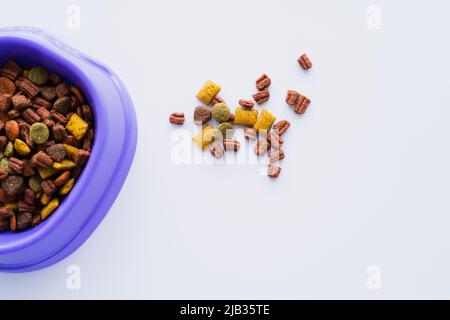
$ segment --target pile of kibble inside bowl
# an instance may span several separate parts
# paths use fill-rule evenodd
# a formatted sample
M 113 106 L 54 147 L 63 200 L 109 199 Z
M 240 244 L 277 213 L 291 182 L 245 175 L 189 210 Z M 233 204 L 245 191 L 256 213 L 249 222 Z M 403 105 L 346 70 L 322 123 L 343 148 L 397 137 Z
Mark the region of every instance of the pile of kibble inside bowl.
M 94 120 L 93 113 L 80 89 L 67 83 L 57 73 L 52 73 L 40 66 L 25 68 L 10 59 L 0 69 L 0 232 L 24 230 L 38 225 L 52 214 L 70 192 L 89 158 L 94 136 Z
M 218 159 L 222 158 L 225 151 L 239 152 L 241 143 L 234 138 L 235 127 L 240 126 L 244 128 L 244 137 L 248 140 L 257 141 L 254 150 L 258 156 L 269 156 L 267 175 L 271 178 L 278 178 L 281 172 L 280 161 L 285 158 L 285 153 L 282 148 L 284 141 L 283 136 L 292 124 L 287 120 L 280 120 L 276 123 L 276 116 L 267 108 L 263 108 L 260 113 L 254 104 L 262 105 L 269 101 L 271 80 L 269 76 L 263 74 L 256 81 L 257 92 L 252 95 L 252 99 L 240 99 L 238 108 L 233 113 L 226 102 L 218 95 L 221 90 L 220 86 L 211 81 L 207 81 L 196 96 L 203 104 L 196 107 L 193 114 L 193 119 L 196 124 L 203 125 L 202 130 L 193 137 L 193 142 L 204 151 L 208 149 L 213 156 Z M 304 114 L 311 102 L 309 98 L 295 90 L 287 90 L 286 103 L 291 106 L 296 114 Z M 169 122 L 176 125 L 183 125 L 185 121 L 185 115 L 181 111 L 170 114 Z M 303 70 L 308 70 L 312 68 L 312 62 L 305 53 L 296 60 Z M 208 123 L 212 118 L 219 124 L 215 127 Z

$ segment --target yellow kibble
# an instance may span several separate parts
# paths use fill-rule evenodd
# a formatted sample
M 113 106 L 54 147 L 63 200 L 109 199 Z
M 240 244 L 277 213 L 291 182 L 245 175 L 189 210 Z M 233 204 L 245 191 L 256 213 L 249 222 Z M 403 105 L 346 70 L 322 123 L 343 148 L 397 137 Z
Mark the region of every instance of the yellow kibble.
M 214 141 L 216 137 L 216 130 L 210 125 L 205 125 L 202 130 L 192 139 L 194 143 L 198 145 L 201 149 L 203 152 L 206 148 L 206 147 Z
M 196 97 L 204 103 L 204 104 L 209 105 L 220 91 L 221 89 L 222 88 L 213 82 L 208 80 L 209 81 L 206 81 L 201 90 L 197 93 Z
M 44 193 L 40 198 L 40 200 L 41 204 L 45 206 L 46 205 L 50 202 L 51 199 Z
M 89 126 L 88 123 L 75 113 L 71 116 L 71 117 L 68 123 L 67 122 L 66 128 L 76 139 L 81 140 L 84 136 Z
M 240 108 L 235 109 L 235 117 L 234 122 L 236 125 L 253 126 L 254 126 L 257 121 L 258 115 L 258 110 L 254 109 L 250 109 L 248 110 Z
M 72 178 L 66 182 L 61 188 L 59 191 L 60 196 L 61 195 L 65 195 L 69 193 L 73 187 L 74 185 L 75 180 L 76 179 Z
M 270 130 L 276 118 L 276 117 L 271 114 L 267 109 L 263 109 L 261 113 L 259 118 L 254 126 L 254 131 L 255 129 L 258 133 L 259 131 L 260 130 L 264 130 L 267 132 Z
M 17 153 L 22 156 L 27 156 L 29 155 L 31 151 L 27 144 L 21 140 L 20 139 L 16 139 L 14 143 L 14 147 Z
M 59 171 L 64 170 L 69 170 L 74 168 L 78 165 L 76 163 L 70 160 L 66 160 L 66 159 L 59 162 L 54 162 L 52 168 Z
M 15 210 L 16 208 L 17 210 L 17 203 L 5 203 L 4 206 L 6 208 Z
M 46 168 L 39 168 L 37 169 L 40 176 L 43 180 L 44 180 L 56 174 L 57 172 L 54 168 L 50 167 Z
M 59 205 L 59 200 L 57 199 L 53 199 L 43 208 L 41 212 L 41 216 L 42 220 L 45 220 Z
M 77 159 L 78 155 L 78 153 L 79 149 L 73 146 L 67 144 L 63 144 L 64 148 L 65 148 L 66 156 L 71 159 L 75 161 Z

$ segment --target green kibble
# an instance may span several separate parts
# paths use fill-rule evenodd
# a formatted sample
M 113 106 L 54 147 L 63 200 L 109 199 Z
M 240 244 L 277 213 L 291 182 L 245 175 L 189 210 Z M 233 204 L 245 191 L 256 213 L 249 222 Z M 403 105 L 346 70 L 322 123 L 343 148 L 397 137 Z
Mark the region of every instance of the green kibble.
M 29 188 L 33 190 L 33 191 L 37 193 L 41 191 L 41 184 L 42 180 L 37 176 L 34 176 L 29 179 L 28 184 Z
M 49 76 L 49 72 L 45 68 L 39 67 L 33 67 L 29 72 L 27 78 L 32 82 L 37 85 L 44 85 L 48 80 Z
M 46 142 L 49 138 L 49 130 L 47 126 L 43 123 L 35 123 L 31 126 L 30 133 L 30 137 L 32 141 L 38 144 L 42 144 Z
M 223 139 L 231 139 L 233 135 L 234 132 L 233 127 L 230 123 L 226 122 L 222 122 L 224 123 L 220 123 L 217 127 L 217 131 L 218 129 L 221 133 Z
M 9 174 L 13 174 L 14 173 L 12 169 L 9 167 L 8 160 L 7 158 L 2 158 L 4 159 L 0 160 L 0 167 L 1 167 L 6 170 Z
M 14 148 L 13 142 L 9 141 L 6 146 L 3 152 L 4 156 L 7 158 L 9 158 L 13 156 Z
M 229 120 L 231 114 L 230 110 L 226 104 L 224 103 L 217 103 L 212 107 L 211 111 L 213 119 L 218 122 L 221 123 L 225 122 Z

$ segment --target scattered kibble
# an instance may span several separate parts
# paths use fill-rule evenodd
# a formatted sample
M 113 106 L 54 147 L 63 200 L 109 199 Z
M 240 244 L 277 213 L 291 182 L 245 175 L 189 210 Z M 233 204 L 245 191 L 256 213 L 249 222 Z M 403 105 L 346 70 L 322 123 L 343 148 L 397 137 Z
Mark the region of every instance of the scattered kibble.
M 260 113 L 255 107 L 254 100 L 259 106 L 270 99 L 269 87 L 273 81 L 264 72 L 256 81 L 257 92 L 252 95 L 254 101 L 240 98 L 238 107 L 233 114 L 225 102 L 218 94 L 221 90 L 220 86 L 211 81 L 206 82 L 196 96 L 204 105 L 197 106 L 194 111 L 194 123 L 204 125 L 201 131 L 192 138 L 193 142 L 203 151 L 209 146 L 209 151 L 213 157 L 219 159 L 223 157 L 225 151 L 239 152 L 241 144 L 238 140 L 232 139 L 235 129 L 234 125 L 247 127 L 244 130 L 244 139 L 251 141 L 257 141 L 254 150 L 258 156 L 268 155 L 269 159 L 267 174 L 270 178 L 278 178 L 282 170 L 278 163 L 285 158 L 285 153 L 281 148 L 284 142 L 283 136 L 292 124 L 287 120 L 281 120 L 275 123 L 276 117 L 268 109 L 263 108 Z M 294 90 L 289 90 L 286 99 L 287 104 L 294 107 L 294 111 L 299 114 L 304 114 L 312 100 Z M 71 168 L 61 164 L 71 160 L 58 161 L 52 153 L 52 146 L 46 149 L 55 161 L 49 168 L 45 159 L 41 159 L 39 171 L 41 178 L 46 175 L 55 173 L 43 171 L 51 169 L 59 171 Z M 79 159 L 82 152 L 64 141 L 63 147 L 67 158 L 72 159 Z M 313 65 L 307 55 L 303 54 L 297 60 L 301 67 L 307 71 Z M 71 181 L 63 173 L 54 181 L 57 186 L 71 187 Z M 183 113 L 172 113 L 169 120 L 173 124 L 183 124 L 185 120 Z M 0 180 L 7 176 L 11 166 L 17 167 L 16 163 L 0 163 L 0 167 L 4 167 L 0 174 Z M 0 108 L 11 103 L 0 95 Z M 212 119 L 218 123 L 216 129 L 207 123 Z M 47 185 L 40 200 L 49 192 Z M 65 88 L 56 89 L 56 95 Z M 0 145 L 8 143 L 0 139 Z M 64 114 L 63 110 L 58 111 Z M 26 104 L 26 100 L 21 103 Z M 207 106 L 211 106 L 210 110 Z M 222 140 L 222 144 L 218 141 Z
M 10 60 L 0 70 L 0 110 L 1 114 L 0 127 L 0 231 L 18 232 L 36 226 L 52 214 L 73 188 L 90 154 L 94 137 L 94 122 L 93 113 L 82 92 L 76 87 L 68 85 L 61 77 L 40 66 L 32 67 L 25 70 L 16 63 Z

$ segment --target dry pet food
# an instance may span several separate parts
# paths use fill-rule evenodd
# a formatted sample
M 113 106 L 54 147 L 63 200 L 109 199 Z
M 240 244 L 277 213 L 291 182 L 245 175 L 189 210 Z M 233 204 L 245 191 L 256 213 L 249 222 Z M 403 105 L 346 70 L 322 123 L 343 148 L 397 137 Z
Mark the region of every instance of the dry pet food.
M 198 124 L 204 124 L 208 122 L 211 118 L 211 112 L 207 107 L 203 106 L 197 106 L 194 112 L 194 122 Z
M 255 100 L 258 105 L 260 105 L 268 101 L 270 97 L 270 93 L 268 90 L 264 90 L 262 91 L 261 91 L 252 95 L 253 99 Z
M 259 91 L 261 91 L 267 88 L 271 85 L 271 80 L 266 74 L 262 74 L 256 81 L 256 86 Z
M 281 172 L 281 167 L 275 164 L 269 164 L 267 174 L 270 178 L 278 178 Z
M 266 154 L 270 146 L 270 144 L 265 140 L 259 140 L 256 144 L 255 148 L 255 152 L 258 156 L 262 156 Z
M 246 128 L 244 131 L 244 135 L 245 139 L 253 141 L 257 139 L 257 131 L 252 128 Z
M 254 102 L 250 100 L 241 99 L 239 100 L 239 104 L 241 107 L 248 108 L 253 108 L 254 106 Z
M 224 139 L 223 143 L 225 151 L 231 151 L 238 152 L 240 148 L 240 142 L 236 140 L 232 140 Z
M 222 122 L 224 123 L 220 123 L 217 127 L 217 130 L 220 131 L 220 136 L 221 134 L 222 139 L 232 139 L 233 135 L 234 132 L 233 127 L 230 123 L 226 122 Z
M 216 142 L 215 142 L 211 145 L 210 150 L 210 152 L 212 156 L 218 159 L 222 158 L 224 154 L 224 150 L 220 144 Z
M 280 136 L 284 135 L 287 130 L 288 130 L 291 125 L 292 124 L 288 121 L 286 120 L 282 120 L 274 124 L 273 128 Z
M 169 122 L 173 124 L 179 125 L 183 125 L 185 121 L 185 118 L 184 113 L 178 112 L 174 112 L 176 113 L 172 113 L 169 118 Z
M 249 109 L 237 108 L 235 111 L 235 117 L 234 122 L 236 125 L 240 125 L 253 127 L 256 123 L 258 116 L 258 110 L 254 109 Z
M 284 159 L 285 158 L 285 154 L 283 150 L 281 149 L 276 149 L 278 150 L 268 151 L 268 155 L 271 163 L 274 163 Z
M 257 121 L 254 126 L 254 129 L 258 132 L 261 130 L 268 132 L 271 128 L 276 118 L 266 109 L 263 109 L 258 120 Z
M 204 126 L 200 132 L 193 138 L 193 142 L 198 145 L 201 149 L 203 152 L 207 147 L 207 146 L 211 144 L 215 140 L 216 136 L 216 131 L 210 124 Z
M 0 220 L 0 231 L 19 231 L 36 226 L 51 215 L 55 211 L 70 192 L 89 158 L 94 137 L 94 122 L 92 110 L 85 100 L 83 93 L 77 88 L 69 85 L 57 75 L 40 66 L 36 66 L 26 71 L 13 61 L 7 61 L 1 70 L 0 83 Z M 65 144 L 70 145 L 71 152 L 66 152 Z
M 311 101 L 310 99 L 294 90 L 288 90 L 287 96 L 286 99 L 286 103 L 291 106 L 294 106 L 294 111 L 299 114 L 304 114 L 309 105 Z
M 221 87 L 216 84 L 213 82 L 208 80 L 197 94 L 196 97 L 206 105 L 209 105 L 221 90 Z
M 304 70 L 308 70 L 312 68 L 312 63 L 307 54 L 302 54 L 297 60 L 299 64 Z
M 211 110 L 212 118 L 216 121 L 220 123 L 229 121 L 231 113 L 229 108 L 228 107 L 225 103 L 218 103 L 213 106 Z

